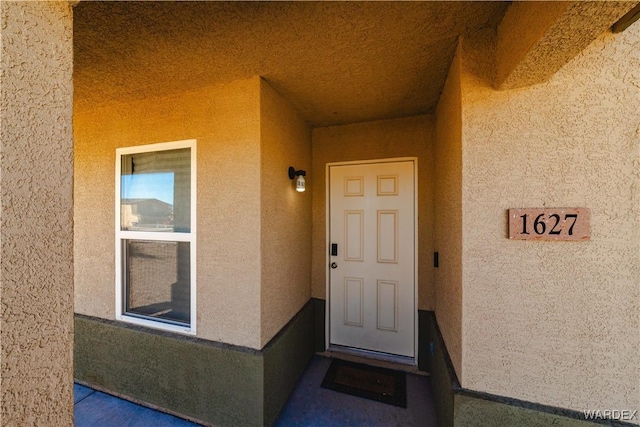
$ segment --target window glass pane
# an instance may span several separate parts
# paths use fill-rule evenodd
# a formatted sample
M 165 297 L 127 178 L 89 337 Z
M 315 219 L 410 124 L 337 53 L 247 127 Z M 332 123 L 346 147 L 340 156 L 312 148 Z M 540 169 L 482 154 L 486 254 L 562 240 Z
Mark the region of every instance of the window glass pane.
M 125 296 L 125 313 L 161 319 L 182 324 L 190 324 L 190 243 L 183 242 L 148 241 L 136 240 L 124 240 L 123 245 Z
M 190 148 L 123 155 L 121 159 L 121 230 L 190 232 L 191 201 L 191 181 Z

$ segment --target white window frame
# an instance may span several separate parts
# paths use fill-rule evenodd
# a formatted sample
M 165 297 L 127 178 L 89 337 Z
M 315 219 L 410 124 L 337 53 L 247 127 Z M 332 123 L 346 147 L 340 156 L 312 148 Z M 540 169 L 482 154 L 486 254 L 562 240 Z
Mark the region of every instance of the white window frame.
M 196 180 L 197 173 L 196 166 L 196 139 L 143 145 L 116 149 L 115 194 L 115 228 L 116 232 L 115 253 L 116 319 L 125 322 L 172 332 L 196 335 L 196 309 L 197 305 L 196 280 Z M 153 232 L 121 230 L 121 163 L 123 155 L 172 150 L 190 147 L 191 176 L 190 215 L 190 232 Z M 190 242 L 190 326 L 183 326 L 165 322 L 160 319 L 146 318 L 128 315 L 123 311 L 124 303 L 124 292 L 122 248 L 123 240 L 140 240 Z

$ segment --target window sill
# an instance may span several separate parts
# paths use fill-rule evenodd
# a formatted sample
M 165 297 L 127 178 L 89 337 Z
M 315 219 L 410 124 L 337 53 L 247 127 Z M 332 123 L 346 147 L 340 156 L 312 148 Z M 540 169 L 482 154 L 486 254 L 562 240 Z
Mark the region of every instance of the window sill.
M 186 334 L 196 336 L 196 329 L 189 326 L 184 326 L 176 325 L 159 321 L 131 316 L 121 315 L 116 317 L 116 319 L 123 322 L 165 331 Z

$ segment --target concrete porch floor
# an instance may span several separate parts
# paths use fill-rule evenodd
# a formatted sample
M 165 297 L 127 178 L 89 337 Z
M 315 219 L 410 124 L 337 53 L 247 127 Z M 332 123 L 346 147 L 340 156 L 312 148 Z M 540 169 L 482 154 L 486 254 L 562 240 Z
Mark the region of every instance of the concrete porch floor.
M 332 359 L 315 355 L 293 392 L 275 424 L 280 427 L 297 426 L 421 426 L 425 427 L 436 426 L 435 411 L 429 377 L 408 373 L 406 378 L 407 386 L 407 408 L 401 408 L 321 388 L 321 383 Z M 197 426 L 198 424 L 133 403 L 75 383 L 74 389 L 75 399 L 75 425 L 79 427 L 146 426 Z

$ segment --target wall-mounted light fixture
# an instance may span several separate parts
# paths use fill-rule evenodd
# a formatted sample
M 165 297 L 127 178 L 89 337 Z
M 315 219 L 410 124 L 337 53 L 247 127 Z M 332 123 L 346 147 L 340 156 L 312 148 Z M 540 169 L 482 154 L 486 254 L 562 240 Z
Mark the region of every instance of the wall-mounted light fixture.
M 288 172 L 289 179 L 292 180 L 296 178 L 297 176 L 296 183 L 296 190 L 299 192 L 304 192 L 305 190 L 305 181 L 306 171 L 302 170 L 298 170 L 296 171 L 294 167 L 289 167 Z

